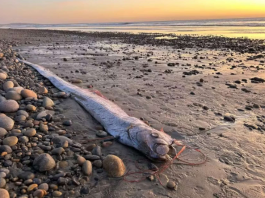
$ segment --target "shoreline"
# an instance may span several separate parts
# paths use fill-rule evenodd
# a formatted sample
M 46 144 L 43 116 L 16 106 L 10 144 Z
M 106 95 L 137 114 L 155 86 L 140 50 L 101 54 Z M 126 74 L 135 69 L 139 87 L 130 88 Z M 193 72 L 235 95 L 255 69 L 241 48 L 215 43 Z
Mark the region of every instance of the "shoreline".
M 208 157 L 207 163 L 201 166 L 185 166 L 176 162 L 162 175 L 163 181 L 174 181 L 177 185 L 176 192 L 166 189 L 159 185 L 157 180 L 151 181 L 145 180 L 139 183 L 127 183 L 116 180 L 110 180 L 104 175 L 95 172 L 98 183 L 92 190 L 90 196 L 101 197 L 115 196 L 140 197 L 231 197 L 251 196 L 260 197 L 264 195 L 263 189 L 264 159 L 260 155 L 265 152 L 264 121 L 263 113 L 265 105 L 263 98 L 265 93 L 262 81 L 265 77 L 264 66 L 264 53 L 259 41 L 239 40 L 237 44 L 229 45 L 235 39 L 217 38 L 199 38 L 183 37 L 174 43 L 170 40 L 161 41 L 155 40 L 154 36 L 125 34 L 99 33 L 94 34 L 53 31 L 27 30 L 0 30 L 0 40 L 13 41 L 14 49 L 25 58 L 31 62 L 45 66 L 59 76 L 68 81 L 80 80 L 77 85 L 83 88 L 96 89 L 109 99 L 115 102 L 130 115 L 140 118 L 159 130 L 163 128 L 166 133 L 176 138 L 183 137 L 182 141 L 188 145 L 200 148 Z M 70 131 L 76 132 L 73 137 L 77 140 L 94 138 L 97 125 L 94 120 L 71 100 L 67 98 L 67 102 L 62 102 L 64 115 L 73 122 Z M 103 149 L 104 155 L 112 153 L 124 160 L 129 159 L 138 161 L 144 157 L 139 153 L 114 141 L 112 146 Z M 188 152 L 183 157 L 188 154 L 195 162 L 198 156 Z M 133 163 L 126 162 L 126 168 L 134 170 Z M 141 165 L 146 166 L 150 161 L 144 161 Z M 224 49 L 219 46 L 227 46 L 231 49 Z M 84 146 L 89 147 L 92 143 Z
M 60 30 L 38 29 L 0 29 L 1 30 L 27 31 L 45 32 L 56 33 L 60 33 L 68 35 L 74 35 L 92 37 L 100 38 L 104 39 L 111 38 L 118 39 L 125 43 L 131 43 L 139 45 L 148 45 L 167 46 L 171 46 L 177 48 L 195 48 L 222 49 L 231 49 L 231 50 L 243 53 L 256 53 L 265 51 L 265 39 L 256 39 L 241 37 L 231 37 L 212 35 L 205 36 L 203 35 L 180 35 L 173 33 L 141 33 L 119 32 L 102 32 L 94 31 L 86 32 L 71 30 Z M 159 39 L 159 42 L 157 41 L 156 37 L 166 37 L 162 39 Z M 169 38 L 167 39 L 167 37 L 172 37 L 175 39 Z M 194 43 L 187 43 L 191 41 Z

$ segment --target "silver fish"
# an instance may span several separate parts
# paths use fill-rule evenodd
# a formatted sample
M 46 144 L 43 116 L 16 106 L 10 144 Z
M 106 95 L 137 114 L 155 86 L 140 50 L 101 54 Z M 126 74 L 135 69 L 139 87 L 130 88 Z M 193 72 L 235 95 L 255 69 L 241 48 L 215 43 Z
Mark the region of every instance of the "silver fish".
M 142 152 L 149 158 L 156 161 L 163 161 L 171 159 L 170 154 L 175 152 L 173 147 L 174 139 L 170 136 L 165 133 L 152 128 L 139 119 L 132 117 L 127 114 L 118 106 L 109 100 L 94 93 L 88 90 L 81 88 L 70 83 L 65 81 L 47 69 L 41 66 L 19 59 L 19 61 L 34 68 L 36 70 L 43 76 L 48 79 L 54 86 L 70 95 L 102 125 L 108 133 L 117 138 L 119 142 L 134 148 Z

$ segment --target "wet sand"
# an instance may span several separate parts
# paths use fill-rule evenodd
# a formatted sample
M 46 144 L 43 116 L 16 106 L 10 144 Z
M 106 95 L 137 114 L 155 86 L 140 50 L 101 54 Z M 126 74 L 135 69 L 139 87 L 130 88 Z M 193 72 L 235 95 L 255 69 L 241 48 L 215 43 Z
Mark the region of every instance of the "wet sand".
M 14 43 L 13 48 L 28 61 L 44 66 L 66 80 L 71 81 L 79 79 L 83 82 L 77 85 L 89 89 L 99 90 L 103 95 L 116 103 L 130 115 L 143 119 L 156 129 L 163 128 L 165 132 L 191 146 L 197 147 L 208 156 L 207 163 L 199 166 L 191 166 L 181 165 L 176 161 L 161 177 L 164 182 L 171 180 L 177 182 L 177 191 L 171 191 L 160 185 L 158 181 L 150 181 L 146 180 L 139 183 L 127 183 L 121 180 L 108 178 L 103 174 L 95 174 L 98 181 L 96 186 L 91 189 L 90 194 L 84 196 L 101 197 L 249 197 L 265 197 L 264 164 L 265 140 L 264 136 L 265 124 L 264 113 L 265 103 L 263 98 L 265 93 L 263 79 L 265 79 L 264 68 L 265 46 L 260 40 L 234 39 L 207 37 L 199 38 L 185 37 L 174 40 L 158 40 L 154 39 L 157 35 L 138 35 L 103 33 L 75 33 L 58 31 L 22 30 L 0 30 L 0 38 Z M 96 122 L 71 99 L 67 99 L 61 106 L 66 110 L 66 115 L 74 122 L 70 129 L 76 132 L 76 140 L 95 137 Z M 113 153 L 123 159 L 129 169 L 135 169 L 134 164 L 126 159 L 134 160 L 146 158 L 132 149 L 115 142 L 113 145 L 103 150 L 104 154 Z M 196 161 L 198 156 L 188 150 L 183 154 L 183 159 Z M 148 160 L 144 160 L 143 165 L 146 165 Z M 262 78 L 250 80 L 255 77 Z

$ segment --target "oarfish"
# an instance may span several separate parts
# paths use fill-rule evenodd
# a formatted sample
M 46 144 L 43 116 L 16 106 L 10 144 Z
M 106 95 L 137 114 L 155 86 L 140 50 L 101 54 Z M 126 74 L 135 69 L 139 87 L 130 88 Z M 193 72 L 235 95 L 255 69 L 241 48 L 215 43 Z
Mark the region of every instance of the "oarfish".
M 157 160 L 162 161 L 171 159 L 169 154 L 174 151 L 174 139 L 170 136 L 162 131 L 159 131 L 149 126 L 142 121 L 134 117 L 130 116 L 126 113 L 118 106 L 109 100 L 96 94 L 89 90 L 81 88 L 70 83 L 65 81 L 53 73 L 49 70 L 41 66 L 28 62 L 24 60 L 18 60 L 32 67 L 40 73 L 41 75 L 50 80 L 51 83 L 60 90 L 69 94 L 87 111 L 102 125 L 107 132 L 116 138 L 123 144 L 133 147 L 143 153 L 149 158 L 153 160 Z

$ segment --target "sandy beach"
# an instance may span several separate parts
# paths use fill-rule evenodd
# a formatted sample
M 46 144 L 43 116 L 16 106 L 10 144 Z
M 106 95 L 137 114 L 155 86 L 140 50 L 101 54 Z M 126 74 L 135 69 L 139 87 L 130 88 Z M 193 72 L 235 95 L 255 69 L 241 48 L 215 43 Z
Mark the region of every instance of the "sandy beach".
M 180 161 L 176 160 L 160 177 L 163 185 L 156 179 L 148 179 L 135 183 L 126 182 L 120 178 L 109 178 L 101 167 L 96 167 L 93 163 L 93 172 L 91 176 L 85 179 L 70 157 L 63 160 L 56 158 L 57 162 L 70 160 L 68 165 L 61 169 L 67 173 L 64 177 L 70 179 L 77 176 L 78 183 L 74 185 L 59 185 L 59 191 L 63 193 L 62 197 L 134 197 L 149 198 L 153 197 L 212 198 L 249 198 L 255 197 L 260 198 L 265 197 L 265 159 L 264 155 L 265 149 L 265 117 L 264 113 L 265 103 L 264 99 L 265 65 L 265 47 L 264 40 L 256 40 L 219 37 L 198 37 L 155 34 L 105 33 L 89 33 L 43 30 L 26 30 L 0 29 L 0 52 L 11 44 L 16 56 L 49 69 L 60 77 L 85 89 L 100 91 L 104 96 L 118 105 L 130 115 L 139 118 L 157 130 L 163 129 L 166 133 L 187 145 L 200 149 L 207 157 L 207 162 L 198 166 L 183 165 Z M 59 113 L 62 117 L 58 122 L 54 121 L 51 125 L 59 126 L 61 130 L 66 130 L 66 136 L 77 142 L 82 144 L 82 149 L 75 152 L 84 154 L 91 151 L 97 144 L 102 147 L 102 155 L 114 154 L 121 158 L 125 163 L 127 170 L 137 171 L 134 161 L 146 169 L 151 163 L 159 167 L 161 163 L 152 162 L 139 152 L 131 148 L 124 146 L 114 139 L 111 146 L 103 147 L 100 141 L 82 143 L 86 140 L 97 138 L 96 132 L 103 127 L 95 120 L 72 99 L 68 97 L 62 98 L 57 98 L 52 95 L 54 87 L 49 85 L 49 96 L 54 100 Z M 12 60 L 16 65 L 14 57 L 0 62 L 1 70 L 6 66 L 10 71 L 12 75 L 8 75 L 7 79 L 1 81 L 1 86 L 8 80 L 16 80 L 22 87 L 24 75 L 26 82 L 24 86 L 37 92 L 36 83 L 47 82 L 28 66 L 16 72 Z M 195 163 L 202 160 L 202 155 L 187 148 L 179 158 Z M 18 196 L 33 197 L 32 193 L 23 193 L 19 184 L 17 186 L 10 176 L 7 181 L 10 186 L 9 192 L 13 192 Z M 175 191 L 166 187 L 167 181 L 174 181 L 177 186 Z M 37 81 L 30 82 L 29 77 L 23 71 L 32 71 Z M 71 120 L 71 126 L 62 126 L 62 120 Z M 51 197 L 54 190 L 48 191 L 47 197 Z M 6 158 L 1 157 L 2 168 Z M 57 184 L 57 181 L 50 178 L 52 183 Z M 46 182 L 47 177 L 40 175 Z M 14 128 L 21 124 L 16 122 Z M 14 118 L 13 113 L 7 116 Z M 14 161 L 12 167 L 16 166 Z

